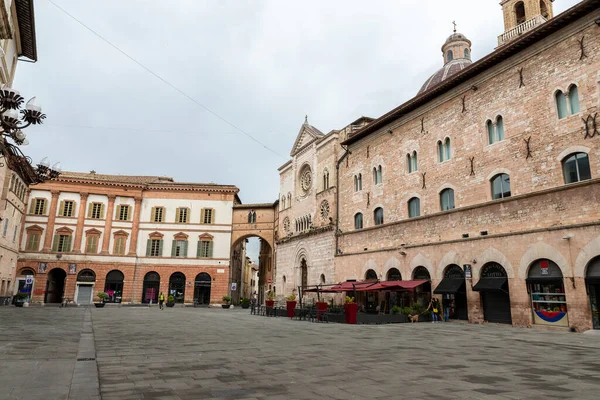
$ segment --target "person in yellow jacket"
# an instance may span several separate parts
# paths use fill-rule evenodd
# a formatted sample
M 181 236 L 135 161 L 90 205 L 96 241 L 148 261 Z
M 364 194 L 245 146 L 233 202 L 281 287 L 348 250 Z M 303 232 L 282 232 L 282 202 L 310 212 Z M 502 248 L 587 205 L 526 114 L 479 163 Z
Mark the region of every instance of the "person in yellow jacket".
M 159 307 L 162 311 L 164 309 L 163 306 L 165 299 L 164 293 L 160 292 L 158 300 L 159 300 Z

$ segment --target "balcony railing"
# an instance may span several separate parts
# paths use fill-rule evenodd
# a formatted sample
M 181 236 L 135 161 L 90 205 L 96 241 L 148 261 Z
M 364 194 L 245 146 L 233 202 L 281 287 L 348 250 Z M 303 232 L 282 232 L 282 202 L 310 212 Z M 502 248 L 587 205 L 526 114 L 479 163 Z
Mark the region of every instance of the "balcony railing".
M 546 22 L 548 20 L 541 15 L 537 15 L 537 16 L 524 22 L 509 30 L 508 30 L 498 37 L 498 46 L 501 46 L 506 43 L 511 41 L 516 38 L 525 33 Z

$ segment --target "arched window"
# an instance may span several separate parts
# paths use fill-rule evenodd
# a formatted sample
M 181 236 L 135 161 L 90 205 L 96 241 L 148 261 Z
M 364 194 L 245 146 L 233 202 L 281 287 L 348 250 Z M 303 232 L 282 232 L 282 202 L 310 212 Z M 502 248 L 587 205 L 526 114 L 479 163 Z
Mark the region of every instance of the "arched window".
M 410 218 L 412 218 L 420 216 L 420 199 L 416 197 L 412 197 L 408 202 L 409 219 Z
M 378 167 L 374 167 L 373 170 L 373 177 L 374 183 L 375 185 L 383 183 L 382 182 L 382 167 L 380 164 Z
M 442 141 L 438 141 L 438 151 L 439 161 L 442 162 L 449 160 L 451 157 L 451 143 L 450 138 L 446 138 L 442 143 Z
M 470 58 L 470 54 L 469 49 L 465 48 L 464 51 L 464 57 L 468 59 Z
M 356 174 L 354 177 L 354 189 L 356 193 L 358 190 L 358 177 Z
M 497 141 L 502 141 L 504 138 L 504 130 L 503 117 L 499 115 L 496 120 L 496 135 Z
M 292 197 L 291 192 L 288 192 L 287 199 L 287 207 L 290 208 L 292 204 Z
M 563 92 L 559 90 L 559 91 L 556 92 L 555 97 L 557 108 L 558 118 L 560 119 L 564 118 L 568 115 L 566 97 Z
M 325 170 L 323 177 L 323 190 L 327 190 L 329 187 L 329 174 L 328 170 Z
M 389 281 L 401 281 L 402 279 L 402 277 L 400 271 L 396 268 L 391 268 L 387 273 L 386 280 Z
M 306 288 L 308 285 L 308 270 L 307 263 L 305 259 L 302 259 L 300 268 L 301 270 L 301 282 L 302 288 Z
M 374 210 L 374 221 L 375 225 L 382 225 L 384 222 L 384 213 L 383 208 L 379 207 Z
M 453 60 L 454 59 L 453 52 L 452 50 L 448 50 L 447 53 L 446 62 L 449 62 Z
M 286 199 L 284 195 L 281 199 L 281 205 L 280 209 L 283 210 L 285 210 L 286 206 L 285 201 Z
M 362 190 L 362 174 L 358 174 L 358 189 L 359 191 Z
M 408 172 L 410 173 L 414 172 L 418 170 L 418 167 L 417 152 L 413 150 L 412 154 L 407 154 L 407 162 Z
M 503 118 L 499 114 L 496 118 L 496 122 L 494 123 L 490 120 L 486 121 L 486 125 L 488 136 L 488 143 L 491 144 L 504 140 L 504 129 Z
M 544 0 L 540 0 L 540 8 L 542 16 L 547 19 L 549 18 L 549 14 L 547 6 Z
M 519 2 L 515 4 L 515 8 L 516 20 L 517 24 L 520 24 L 526 21 L 525 7 L 523 2 L 519 0 Z
M 487 130 L 488 134 L 488 144 L 492 144 L 495 143 L 495 131 L 494 126 L 491 120 L 488 120 L 486 123 Z
M 369 281 L 372 280 L 377 280 L 378 278 L 377 273 L 372 269 L 368 269 L 365 275 L 365 280 Z
M 362 229 L 363 227 L 363 214 L 361 213 L 357 213 L 354 217 L 355 229 Z
M 572 154 L 564 158 L 562 162 L 563 166 L 563 170 L 564 178 L 566 184 L 578 182 L 591 179 L 591 170 L 589 162 L 589 158 L 587 154 L 582 152 L 578 153 Z
M 441 209 L 442 211 L 451 210 L 455 208 L 454 197 L 454 190 L 450 188 L 449 188 L 442 190 L 440 194 L 440 199 Z
M 325 284 L 326 281 L 325 276 L 324 274 L 321 274 L 320 278 L 320 282 L 321 284 Z
M 569 96 L 569 102 L 570 114 L 573 115 L 580 112 L 580 108 L 578 94 L 578 88 L 576 85 L 572 85 L 569 89 L 568 98 Z
M 511 196 L 510 179 L 508 174 L 498 174 L 492 178 L 491 182 L 492 190 L 492 199 L 499 199 L 506 198 Z

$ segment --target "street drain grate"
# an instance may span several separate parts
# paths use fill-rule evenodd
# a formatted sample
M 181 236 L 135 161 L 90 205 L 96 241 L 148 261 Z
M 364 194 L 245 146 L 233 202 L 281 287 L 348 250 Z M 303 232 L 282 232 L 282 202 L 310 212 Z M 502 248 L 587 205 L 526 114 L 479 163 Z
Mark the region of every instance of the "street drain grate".
M 78 358 L 77 361 L 94 361 L 97 359 L 95 358 Z

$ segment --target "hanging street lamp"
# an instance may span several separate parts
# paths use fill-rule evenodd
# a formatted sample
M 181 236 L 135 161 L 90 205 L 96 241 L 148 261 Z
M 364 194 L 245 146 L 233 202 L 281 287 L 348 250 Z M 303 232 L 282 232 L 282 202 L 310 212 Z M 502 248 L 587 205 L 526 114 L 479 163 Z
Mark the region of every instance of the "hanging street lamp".
M 50 164 L 46 156 L 35 168 L 32 165 L 31 159 L 23 154 L 19 147 L 28 144 L 27 136 L 23 130 L 31 125 L 41 125 L 46 116 L 42 111 L 40 106 L 35 103 L 36 97 L 31 98 L 25 105 L 25 109 L 21 109 L 23 105 L 24 99 L 17 90 L 4 86 L 0 87 L 0 126 L 2 130 L 0 141 L 0 152 L 10 164 L 11 169 L 18 168 L 27 175 L 32 184 L 41 183 L 48 180 L 57 178 L 61 172 L 60 163 Z

